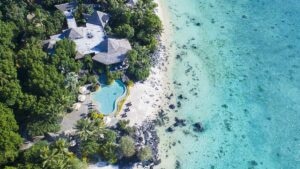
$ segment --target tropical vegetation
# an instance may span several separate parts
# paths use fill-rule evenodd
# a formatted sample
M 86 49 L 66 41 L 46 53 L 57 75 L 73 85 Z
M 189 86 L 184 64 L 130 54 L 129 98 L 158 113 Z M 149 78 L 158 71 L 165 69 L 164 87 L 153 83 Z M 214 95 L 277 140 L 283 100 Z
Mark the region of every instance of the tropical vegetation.
M 42 42 L 51 35 L 59 33 L 66 28 L 65 16 L 53 6 L 69 0 L 47 0 L 39 1 L 17 0 L 1 0 L 0 5 L 0 168 L 50 168 L 85 168 L 87 161 L 91 160 L 97 155 L 111 163 L 117 163 L 125 158 L 137 156 L 135 142 L 133 136 L 134 128 L 128 127 L 128 122 L 121 121 L 115 130 L 104 125 L 103 118 L 93 115 L 85 119 L 78 121 L 76 137 L 78 144 L 74 147 L 70 146 L 67 138 L 57 140 L 50 143 L 42 141 L 35 144 L 30 148 L 25 150 L 20 150 L 23 141 L 51 132 L 58 132 L 60 128 L 60 123 L 66 112 L 72 110 L 72 105 L 76 100 L 79 85 L 90 84 L 93 90 L 98 89 L 97 79 L 93 72 L 108 74 L 109 82 L 126 74 L 132 81 L 144 80 L 148 77 L 151 64 L 151 57 L 157 46 L 157 37 L 162 29 L 161 22 L 154 12 L 155 4 L 150 0 L 140 0 L 135 7 L 128 7 L 123 0 L 93 0 L 88 2 L 101 5 L 99 10 L 109 13 L 111 18 L 106 29 L 109 35 L 121 38 L 128 38 L 134 49 L 128 53 L 129 68 L 124 72 L 110 72 L 108 67 L 94 63 L 89 55 L 81 60 L 75 60 L 75 43 L 66 39 L 58 42 L 55 46 L 54 51 L 45 51 Z M 75 12 L 75 17 L 80 23 L 84 23 L 82 12 L 91 13 L 92 9 L 84 0 L 77 0 L 78 6 Z

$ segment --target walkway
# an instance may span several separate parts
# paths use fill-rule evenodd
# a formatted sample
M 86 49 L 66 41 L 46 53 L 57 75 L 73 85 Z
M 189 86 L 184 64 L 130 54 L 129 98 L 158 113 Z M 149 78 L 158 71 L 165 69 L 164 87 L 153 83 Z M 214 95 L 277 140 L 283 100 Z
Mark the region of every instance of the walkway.
M 75 19 L 72 14 L 72 12 L 65 11 L 64 14 L 66 17 L 68 28 L 77 28 L 77 24 Z
M 61 124 L 61 128 L 60 132 L 72 130 L 74 129 L 78 120 L 80 120 L 83 116 L 87 115 L 89 110 L 88 109 L 88 104 L 92 103 L 91 102 L 91 98 L 90 95 L 86 95 L 86 100 L 82 103 L 81 104 L 80 108 L 77 110 L 75 110 L 70 113 L 68 113 L 65 115 Z

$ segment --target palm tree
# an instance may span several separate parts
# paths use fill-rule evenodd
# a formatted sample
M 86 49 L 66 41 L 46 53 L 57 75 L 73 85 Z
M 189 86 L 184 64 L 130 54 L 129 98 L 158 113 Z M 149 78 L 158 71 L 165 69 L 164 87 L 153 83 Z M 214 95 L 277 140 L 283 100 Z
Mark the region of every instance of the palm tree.
M 65 139 L 60 139 L 56 141 L 53 146 L 58 152 L 59 153 L 60 153 L 67 156 L 71 156 L 72 154 L 68 149 L 69 145 Z
M 72 153 L 68 151 L 68 144 L 65 139 L 60 139 L 54 143 L 52 147 L 47 146 L 42 148 L 40 157 L 43 159 L 43 164 L 42 162 L 43 168 L 56 169 L 62 169 L 69 168 L 70 164 L 69 163 Z
M 41 150 L 41 152 L 40 156 L 43 160 L 43 164 L 42 162 L 43 168 L 49 168 L 49 166 L 54 166 L 56 163 L 57 150 L 55 150 L 51 151 L 49 148 L 49 146 L 45 146 L 47 147 L 43 147 Z
M 81 140 L 85 141 L 96 132 L 96 128 L 94 124 L 92 123 L 87 119 L 82 119 L 78 121 L 76 125 L 76 128 L 78 132 L 77 132 Z

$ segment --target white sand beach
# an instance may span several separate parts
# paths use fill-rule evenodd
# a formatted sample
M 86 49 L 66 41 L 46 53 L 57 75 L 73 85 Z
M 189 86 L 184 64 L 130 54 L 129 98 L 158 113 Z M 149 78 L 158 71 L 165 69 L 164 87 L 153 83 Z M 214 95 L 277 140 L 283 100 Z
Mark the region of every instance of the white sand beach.
M 162 106 L 167 104 L 166 94 L 169 94 L 166 92 L 170 91 L 170 83 L 168 79 L 170 64 L 171 63 L 168 54 L 167 46 L 168 34 L 169 34 L 166 22 L 167 20 L 167 14 L 162 9 L 160 0 L 154 0 L 158 5 L 156 12 L 162 21 L 163 22 L 164 28 L 160 41 L 160 48 L 155 56 L 158 58 L 151 70 L 151 73 L 147 80 L 141 83 L 141 82 L 136 83 L 133 87 L 130 88 L 130 94 L 127 99 L 124 105 L 123 109 L 117 118 L 122 119 L 130 120 L 130 125 L 140 125 L 147 120 L 151 120 L 155 118 L 157 113 L 161 108 Z M 125 113 L 128 117 L 123 118 L 120 116 Z M 130 109 L 127 113 L 125 111 L 125 109 Z M 125 106 L 129 103 L 132 106 Z

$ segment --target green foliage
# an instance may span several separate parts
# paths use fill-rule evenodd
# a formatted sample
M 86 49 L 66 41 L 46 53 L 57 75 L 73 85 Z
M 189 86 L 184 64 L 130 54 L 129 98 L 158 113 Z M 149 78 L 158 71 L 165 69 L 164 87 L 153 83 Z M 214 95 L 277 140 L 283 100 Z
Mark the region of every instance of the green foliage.
M 1 103 L 0 104 L 0 166 L 8 162 L 12 162 L 17 156 L 19 147 L 22 142 L 22 140 L 19 134 L 18 133 L 18 129 L 19 129 L 14 117 L 12 110 L 6 107 Z
M 92 73 L 93 67 L 93 63 L 92 56 L 90 55 L 88 55 L 84 57 L 83 62 L 83 68 L 89 70 L 90 73 Z
M 112 73 L 108 71 L 106 75 L 107 80 L 107 84 L 110 85 L 114 82 L 115 79 L 114 78 Z
M 84 25 L 85 21 L 84 16 L 83 18 L 83 13 L 88 14 L 94 13 L 92 12 L 94 11 L 92 6 L 88 5 L 85 5 L 79 2 L 79 3 L 75 9 L 74 16 L 76 21 L 78 25 Z
M 65 112 L 74 102 L 76 98 L 78 81 L 77 74 L 80 68 L 88 70 L 90 74 L 95 70 L 103 74 L 106 69 L 102 66 L 93 62 L 91 56 L 84 59 L 82 64 L 74 59 L 76 54 L 74 42 L 67 40 L 59 41 L 55 47 L 55 52 L 51 57 L 42 50 L 41 41 L 49 38 L 49 36 L 61 32 L 65 23 L 65 16 L 53 6 L 57 4 L 66 2 L 69 0 L 47 0 L 39 1 L 9 0 L 1 0 L 0 5 L 0 106 L 0 111 L 5 110 L 8 114 L 1 113 L 0 125 L 0 165 L 14 160 L 18 154 L 18 148 L 22 138 L 17 134 L 18 128 L 12 113 L 14 113 L 19 124 L 25 127 L 22 131 L 26 131 L 29 136 L 42 135 L 47 132 L 55 132 L 59 130 L 59 124 Z M 125 6 L 124 0 L 98 0 L 94 2 L 100 4 L 100 10 L 110 13 L 111 19 L 107 28 L 111 35 L 129 39 L 133 45 L 134 50 L 129 53 L 129 63 L 130 67 L 126 73 L 134 80 L 145 80 L 149 74 L 150 68 L 150 57 L 157 44 L 156 36 L 161 32 L 162 27 L 158 18 L 154 13 L 154 3 L 150 0 L 139 0 L 138 5 L 132 9 Z M 102 157 L 112 163 L 118 162 L 117 155 L 119 151 L 117 140 L 121 143 L 126 141 L 120 137 L 126 135 L 132 135 L 135 129 L 122 122 L 118 125 L 121 132 L 116 132 L 111 129 L 105 128 L 103 118 L 94 118 L 78 124 L 78 138 L 80 142 L 80 152 L 86 156 L 91 156 L 98 151 Z M 69 152 L 65 141 L 60 140 L 52 144 L 38 143 L 31 148 L 22 152 L 18 160 L 19 164 L 12 165 L 12 167 L 31 169 L 74 168 L 86 168 L 86 164 L 82 162 Z M 91 13 L 91 8 L 87 6 L 80 0 L 75 15 L 81 25 L 84 21 L 81 12 Z M 80 78 L 80 83 L 92 83 L 95 89 L 97 88 L 96 78 L 89 75 Z M 119 79 L 124 72 L 107 72 L 111 83 L 115 79 Z
M 126 80 L 126 86 L 129 87 L 133 87 L 134 86 L 134 82 L 132 80 L 128 80 L 127 82 Z
M 76 128 L 78 132 L 77 132 L 81 140 L 85 141 L 89 139 L 88 138 L 92 137 L 93 135 L 96 131 L 96 125 L 95 127 L 94 123 L 90 122 L 90 120 L 86 119 L 82 119 L 78 121 L 76 125 Z
M 16 28 L 14 24 L 10 23 L 7 23 L 0 21 L 0 101 L 7 104 L 9 106 L 11 106 L 15 104 L 21 94 L 21 88 L 19 84 L 19 82 L 17 78 L 17 72 L 15 62 L 14 64 L 13 51 L 10 49 L 15 46 L 12 42 L 14 36 L 14 32 L 13 32 Z
M 149 52 L 144 48 L 140 47 L 136 50 L 131 50 L 128 54 L 129 65 L 130 65 L 127 71 L 127 72 L 131 77 L 133 79 L 137 81 L 141 80 L 145 80 L 149 75 L 150 71 L 150 59 L 148 56 Z
M 98 83 L 97 82 L 97 76 L 93 75 L 92 75 L 88 77 L 88 82 L 94 84 Z
M 104 142 L 111 143 L 115 143 L 117 138 L 117 133 L 115 131 L 111 130 L 105 130 L 104 135 Z
M 39 169 L 74 169 L 87 168 L 87 165 L 74 156 L 75 155 L 68 150 L 68 146 L 69 146 L 66 140 L 60 139 L 55 142 L 49 145 L 47 142 L 39 142 L 37 143 L 29 149 L 24 151 L 21 156 L 20 160 L 22 161 L 19 165 L 18 163 L 18 168 Z
M 100 146 L 100 148 L 99 152 L 102 157 L 109 162 L 109 163 L 114 164 L 116 163 L 118 159 L 117 158 L 117 145 L 116 145 L 113 143 L 107 143 L 105 144 Z
M 130 157 L 134 155 L 135 153 L 135 145 L 134 141 L 131 137 L 127 136 L 123 136 L 120 141 L 120 146 L 121 154 L 126 157 Z
M 139 160 L 142 161 L 147 161 L 151 159 L 152 157 L 152 151 L 150 147 L 148 146 L 141 148 L 138 153 L 138 155 L 137 155 Z
M 72 72 L 78 72 L 81 66 L 80 62 L 78 62 L 74 59 L 76 54 L 76 46 L 74 42 L 70 40 L 66 39 L 59 41 L 56 44 L 55 48 L 55 52 L 54 56 L 51 57 L 52 61 L 52 62 L 60 72 L 64 73 L 64 74 Z
M 13 45 L 12 40 L 14 36 L 14 32 L 16 29 L 16 25 L 10 22 L 6 23 L 0 20 L 0 42 L 1 46 L 5 46 L 9 48 L 14 47 L 14 43 Z
M 9 166 L 5 166 L 4 169 L 18 169 L 15 167 Z
M 115 80 L 120 79 L 122 78 L 123 72 L 119 71 L 116 71 L 112 72 L 107 70 L 106 76 L 107 78 L 107 84 L 110 85 L 115 81 Z
M 82 152 L 82 156 L 85 157 L 89 157 L 97 153 L 99 149 L 99 142 L 98 144 L 97 140 L 93 139 L 88 139 L 84 141 L 82 141 L 82 143 L 80 145 L 80 149 L 78 149 Z
M 24 47 L 17 55 L 18 75 L 24 93 L 20 99 L 17 112 L 20 113 L 20 117 L 25 115 L 21 112 L 27 112 L 26 118 L 24 117 L 21 122 L 26 124 L 28 133 L 31 135 L 38 135 L 43 134 L 46 132 L 54 132 L 59 130 L 59 126 L 58 123 L 65 109 L 72 104 L 75 99 L 75 93 L 73 93 L 75 87 L 69 84 L 74 82 L 74 78 L 72 78 L 71 73 L 64 74 L 58 71 L 57 65 L 53 65 L 51 59 L 42 50 L 40 45 L 36 42 L 32 42 Z
M 122 38 L 128 38 L 133 46 L 133 52 L 129 52 L 128 56 L 130 60 L 129 64 L 129 68 L 127 72 L 130 78 L 136 81 L 145 80 L 149 76 L 150 68 L 150 58 L 157 46 L 157 37 L 162 31 L 162 24 L 158 16 L 154 13 L 154 9 L 157 5 L 151 0 L 139 0 L 136 6 L 132 9 L 125 6 L 124 1 L 120 0 L 99 0 L 100 6 L 101 4 L 103 10 L 109 13 L 111 17 L 107 29 L 109 34 Z
M 19 84 L 19 82 L 17 78 L 17 71 L 14 63 L 12 51 L 9 49 L 5 48 L 5 46 L 0 46 L 0 101 L 5 103 L 10 106 L 14 105 L 18 99 L 21 94 L 21 88 Z
M 117 124 L 117 128 L 122 134 L 123 135 L 133 135 L 135 131 L 135 128 L 133 127 L 128 126 L 128 124 L 131 122 L 128 120 L 120 120 Z
M 115 35 L 120 38 L 124 38 L 131 39 L 134 35 L 134 28 L 132 27 L 128 24 L 124 24 L 124 25 L 119 26 L 114 29 Z
M 75 42 L 72 41 L 68 39 L 64 39 L 59 41 L 58 41 L 55 46 L 55 54 L 60 55 L 66 55 L 70 58 L 74 58 L 76 54 L 76 46 Z

